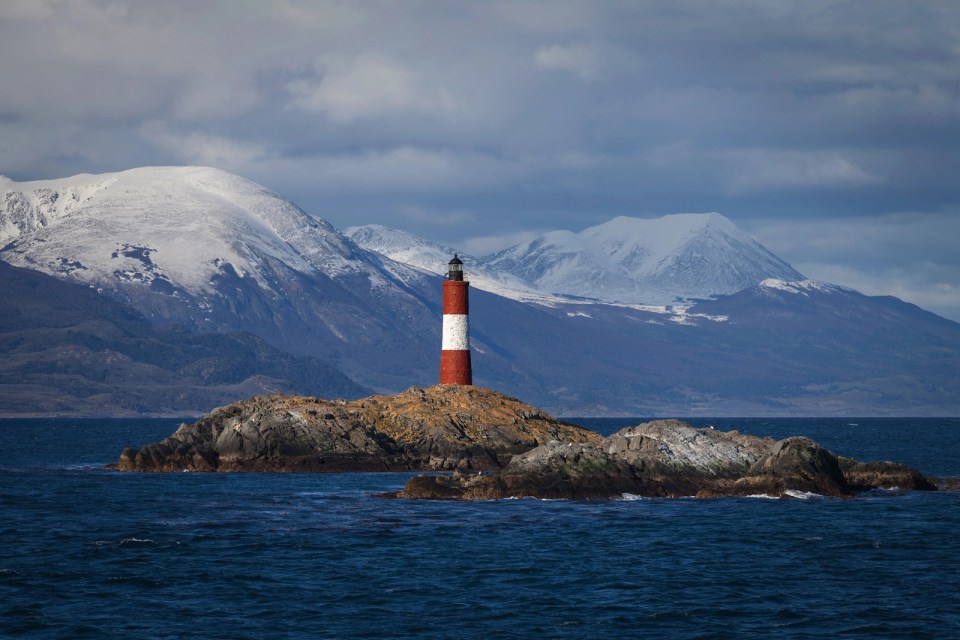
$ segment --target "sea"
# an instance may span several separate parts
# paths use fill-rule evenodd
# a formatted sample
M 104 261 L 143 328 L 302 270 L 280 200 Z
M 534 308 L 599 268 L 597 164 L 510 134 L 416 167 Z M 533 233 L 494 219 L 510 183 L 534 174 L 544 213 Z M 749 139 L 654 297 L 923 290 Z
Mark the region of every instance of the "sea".
M 379 495 L 402 487 L 410 473 L 285 474 L 121 473 L 105 469 L 123 448 L 157 441 L 173 432 L 178 419 L 5 419 L 0 428 L 0 638 L 310 639 L 322 638 L 960 638 L 960 493 L 878 491 L 851 500 L 800 494 L 796 498 L 636 499 L 581 501 L 518 499 L 468 503 L 388 500 Z M 807 435 L 842 456 L 903 462 L 933 476 L 960 476 L 960 418 L 697 419 L 692 424 L 768 436 Z M 607 434 L 644 419 L 567 419 Z

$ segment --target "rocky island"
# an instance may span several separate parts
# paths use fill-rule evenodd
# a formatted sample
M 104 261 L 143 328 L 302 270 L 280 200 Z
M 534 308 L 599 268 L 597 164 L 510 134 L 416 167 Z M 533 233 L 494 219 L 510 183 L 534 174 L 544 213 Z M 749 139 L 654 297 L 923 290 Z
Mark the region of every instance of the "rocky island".
M 707 428 L 699 429 L 678 420 L 657 420 L 621 430 L 613 436 L 585 443 L 551 442 L 516 457 L 500 472 L 489 474 L 420 475 L 409 480 L 403 490 L 389 497 L 426 499 L 479 500 L 518 497 L 585 499 L 619 498 L 625 494 L 648 497 L 713 497 L 762 495 L 779 497 L 808 493 L 839 497 L 850 496 L 873 489 L 936 490 L 936 486 L 915 469 L 891 462 L 866 463 L 836 455 L 807 437 L 792 437 L 776 441 L 731 431 L 723 432 Z
M 318 472 L 500 469 L 514 456 L 553 441 L 580 443 L 597 442 L 602 438 L 594 432 L 562 422 L 532 406 L 495 391 L 474 386 L 438 385 L 428 388 L 413 387 L 396 395 L 376 395 L 352 401 L 275 394 L 255 397 L 216 409 L 195 423 L 181 425 L 174 434 L 160 442 L 137 449 L 126 448 L 113 468 L 125 471 L 305 471 Z
M 173 435 L 158 443 L 124 450 L 113 468 L 124 471 L 300 471 L 323 472 L 366 471 L 454 471 L 450 474 L 429 474 L 412 477 L 402 490 L 386 497 L 421 499 L 480 500 L 514 497 L 586 499 L 619 498 L 625 494 L 654 497 L 788 496 L 801 492 L 842 497 L 874 489 L 936 490 L 936 486 L 915 469 L 891 462 L 863 462 L 839 456 L 804 436 L 778 440 L 693 426 L 678 420 L 657 420 L 630 427 L 608 437 L 559 420 L 530 405 L 495 391 L 472 386 L 439 385 L 428 388 L 413 387 L 397 395 L 376 395 L 352 401 L 281 395 L 258 396 L 217 409 L 193 424 L 182 424 Z

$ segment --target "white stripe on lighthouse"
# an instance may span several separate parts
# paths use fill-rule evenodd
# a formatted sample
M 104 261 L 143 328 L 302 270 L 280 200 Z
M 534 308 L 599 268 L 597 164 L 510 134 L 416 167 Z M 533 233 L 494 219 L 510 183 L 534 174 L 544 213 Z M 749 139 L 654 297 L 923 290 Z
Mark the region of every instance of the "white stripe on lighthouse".
M 454 314 L 444 314 L 442 326 L 442 350 L 469 350 L 468 319 L 468 315 Z

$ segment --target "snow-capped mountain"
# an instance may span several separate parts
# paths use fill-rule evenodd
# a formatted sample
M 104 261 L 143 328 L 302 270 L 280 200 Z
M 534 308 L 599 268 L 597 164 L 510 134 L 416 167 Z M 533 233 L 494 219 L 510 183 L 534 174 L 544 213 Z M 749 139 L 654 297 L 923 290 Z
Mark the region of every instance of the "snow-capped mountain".
M 687 213 L 670 215 L 655 219 L 619 217 L 580 232 L 554 231 L 485 257 L 492 267 L 506 271 L 534 285 L 544 292 L 586 297 L 611 302 L 650 304 L 669 304 L 680 299 L 701 299 L 735 292 L 771 277 L 787 281 L 800 280 L 804 277 L 718 213 L 695 214 Z
M 344 234 L 365 249 L 379 253 L 397 262 L 418 268 L 435 275 L 446 275 L 450 259 L 456 254 L 465 261 L 468 279 L 472 287 L 519 301 L 547 304 L 562 302 L 562 297 L 543 293 L 514 275 L 491 266 L 483 259 L 419 237 L 407 232 L 379 225 L 372 224 L 345 228 Z
M 293 203 L 252 182 L 226 172 L 202 167 L 149 167 L 108 174 L 19 183 L 3 178 L 0 182 L 0 258 L 12 264 L 86 284 L 126 302 L 155 323 L 186 325 L 202 330 L 237 330 L 253 332 L 282 347 L 328 358 L 346 357 L 348 369 L 360 354 L 396 333 L 414 335 L 421 341 L 430 337 L 432 310 L 423 292 L 432 278 L 360 248 L 325 221 L 308 215 Z M 396 316 L 414 321 L 397 327 Z M 418 362 L 418 366 L 432 366 L 432 360 Z
M 68 274 L 78 280 L 99 286 L 115 282 L 141 283 L 163 291 L 170 284 L 198 296 L 215 292 L 214 280 L 227 273 L 252 280 L 265 289 L 271 287 L 270 261 L 304 274 L 320 272 L 331 277 L 362 273 L 382 285 L 386 275 L 372 271 L 358 258 L 356 247 L 326 221 L 309 216 L 294 204 L 243 178 L 218 170 L 199 167 L 149 167 L 102 175 L 81 175 L 64 179 L 18 183 L 0 177 L 0 246 L 5 245 L 4 256 L 9 262 L 55 274 Z
M 350 387 L 322 366 L 329 363 L 361 385 L 387 392 L 436 383 L 440 356 L 441 277 L 452 252 L 400 232 L 374 227 L 350 229 L 355 241 L 259 185 L 212 168 L 142 168 L 111 174 L 19 183 L 0 178 L 0 259 L 31 271 L 3 268 L 0 292 L 0 414 L 6 398 L 57 399 L 67 379 L 87 407 L 102 401 L 103 411 L 169 411 L 241 389 L 270 389 L 284 380 L 298 388 L 322 375 L 327 389 Z M 557 232 L 501 253 L 492 265 L 465 255 L 465 272 L 472 282 L 470 331 L 475 382 L 522 398 L 559 415 L 955 415 L 960 408 L 960 325 L 894 299 L 869 297 L 834 285 L 807 281 L 719 215 L 676 215 L 656 220 L 617 219 L 579 233 Z M 701 299 L 670 307 L 651 305 L 651 292 Z M 120 308 L 142 313 L 150 322 L 121 317 Z M 550 297 L 539 288 L 596 299 Z M 242 336 L 237 331 L 255 334 L 271 347 Z M 98 306 L 98 293 L 112 300 Z

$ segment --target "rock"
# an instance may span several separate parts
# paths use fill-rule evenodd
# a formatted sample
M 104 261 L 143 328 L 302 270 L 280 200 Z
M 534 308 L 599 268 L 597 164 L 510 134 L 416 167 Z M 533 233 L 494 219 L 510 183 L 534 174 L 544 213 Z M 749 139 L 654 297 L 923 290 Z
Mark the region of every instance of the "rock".
M 410 479 L 402 491 L 390 496 L 401 498 L 470 500 L 521 497 L 585 499 L 618 498 L 626 493 L 652 497 L 711 497 L 756 495 L 788 496 L 800 491 L 838 497 L 892 484 L 904 489 L 937 489 L 917 471 L 894 463 L 863 463 L 838 456 L 806 437 L 793 437 L 778 441 L 731 432 L 695 428 L 678 420 L 659 420 L 628 428 L 598 442 L 571 443 L 549 442 L 513 458 L 502 471 L 481 475 L 420 476 Z
M 353 401 L 279 395 L 259 396 L 216 409 L 193 424 L 182 424 L 168 439 L 136 449 L 124 449 L 113 468 L 126 471 L 403 471 L 414 470 L 455 471 L 450 475 L 420 475 L 409 480 L 403 490 L 389 497 L 454 500 L 480 500 L 519 497 L 583 499 L 607 499 L 629 494 L 654 497 L 771 495 L 786 496 L 802 491 L 830 496 L 848 496 L 871 489 L 936 490 L 936 486 L 916 470 L 890 462 L 867 463 L 839 457 L 807 437 L 794 437 L 776 441 L 729 431 L 699 429 L 678 420 L 657 420 L 626 428 L 606 438 L 588 430 L 562 422 L 514 398 L 480 387 L 440 385 L 428 388 L 413 387 L 397 395 L 376 395 Z
M 844 475 L 851 487 L 859 491 L 864 491 L 875 488 L 886 489 L 913 490 L 937 490 L 933 480 L 925 477 L 918 471 L 910 467 L 892 462 L 860 462 L 850 458 L 840 457 L 839 461 Z
M 491 390 L 469 386 L 439 385 L 426 389 L 414 387 L 396 395 L 377 395 L 353 401 L 331 400 L 277 394 L 257 397 L 219 408 L 193 424 L 182 424 L 175 433 L 161 442 L 134 449 L 124 449 L 113 468 L 126 471 L 353 471 L 498 469 L 515 455 L 553 440 L 585 443 L 601 440 L 598 434 L 560 421 L 516 399 Z
M 841 469 L 837 456 L 817 443 L 806 437 L 791 437 L 776 442 L 768 453 L 751 466 L 735 486 L 742 496 L 757 493 L 782 494 L 788 490 L 832 496 L 843 496 L 852 493 Z
M 772 440 L 745 435 L 735 431 L 724 432 L 711 429 L 698 429 L 678 420 L 656 420 L 618 431 L 604 441 L 608 452 L 619 456 L 641 468 L 654 468 L 666 471 L 684 471 L 691 475 L 724 476 L 737 475 L 751 466 L 771 448 Z

